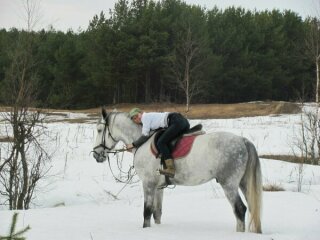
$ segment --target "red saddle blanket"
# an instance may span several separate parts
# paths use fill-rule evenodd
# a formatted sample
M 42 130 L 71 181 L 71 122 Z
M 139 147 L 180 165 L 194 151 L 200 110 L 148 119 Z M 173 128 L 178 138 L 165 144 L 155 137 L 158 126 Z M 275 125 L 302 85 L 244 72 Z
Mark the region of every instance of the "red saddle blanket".
M 172 155 L 173 159 L 181 158 L 184 157 L 189 154 L 190 150 L 191 150 L 195 139 L 195 138 L 200 135 L 192 135 L 188 136 L 185 136 L 180 139 L 177 143 L 176 146 L 172 152 Z M 152 153 L 156 156 L 158 155 L 158 152 L 154 145 L 155 144 L 151 144 L 151 149 Z

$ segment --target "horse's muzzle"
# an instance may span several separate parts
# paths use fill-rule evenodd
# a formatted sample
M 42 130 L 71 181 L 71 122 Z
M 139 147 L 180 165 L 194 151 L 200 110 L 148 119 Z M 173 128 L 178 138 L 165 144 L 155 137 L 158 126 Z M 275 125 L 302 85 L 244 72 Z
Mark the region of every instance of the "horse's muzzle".
M 105 156 L 104 152 L 101 152 L 99 155 L 97 152 L 93 152 L 93 156 L 99 164 L 100 163 L 101 163 L 105 161 L 106 160 L 106 156 Z

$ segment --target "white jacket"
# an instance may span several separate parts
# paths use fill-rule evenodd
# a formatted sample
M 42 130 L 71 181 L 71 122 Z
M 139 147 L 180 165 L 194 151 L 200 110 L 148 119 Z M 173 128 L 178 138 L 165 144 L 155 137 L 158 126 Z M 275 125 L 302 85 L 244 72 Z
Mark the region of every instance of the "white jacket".
M 143 126 L 142 129 L 142 135 L 145 136 L 149 136 L 151 131 L 161 128 L 165 128 L 168 127 L 168 116 L 169 112 L 155 112 L 145 113 L 146 112 L 142 113 L 141 121 Z

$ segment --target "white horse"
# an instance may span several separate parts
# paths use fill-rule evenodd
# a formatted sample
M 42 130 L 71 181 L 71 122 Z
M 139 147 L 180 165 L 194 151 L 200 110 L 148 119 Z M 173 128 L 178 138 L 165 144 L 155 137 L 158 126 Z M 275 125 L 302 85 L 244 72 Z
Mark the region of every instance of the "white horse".
M 245 232 L 245 215 L 247 208 L 244 204 L 239 194 L 238 189 L 240 188 L 246 200 L 249 210 L 251 219 L 250 220 L 249 229 L 254 232 L 261 233 L 261 223 L 260 216 L 261 210 L 262 190 L 260 162 L 254 145 L 248 139 L 226 132 L 217 132 L 198 136 L 195 140 L 192 149 L 189 154 L 185 157 L 175 161 L 176 172 L 174 178 L 170 179 L 173 185 L 193 186 L 205 183 L 215 178 L 221 185 L 232 207 L 237 222 L 236 231 Z M 144 220 L 143 227 L 150 227 L 151 214 L 153 215 L 156 225 L 161 223 L 163 191 L 160 187 L 166 184 L 165 177 L 156 173 L 160 166 L 160 160 L 155 157 L 150 150 L 150 144 L 154 137 L 152 137 L 138 149 L 134 150 L 134 166 L 138 175 L 142 182 L 144 191 Z M 93 155 L 97 162 L 103 162 L 106 160 L 108 151 L 112 151 L 119 141 L 129 144 L 138 139 L 141 135 L 141 127 L 133 122 L 129 117 L 127 113 L 108 113 L 102 108 L 102 117 L 97 126 L 97 136 Z

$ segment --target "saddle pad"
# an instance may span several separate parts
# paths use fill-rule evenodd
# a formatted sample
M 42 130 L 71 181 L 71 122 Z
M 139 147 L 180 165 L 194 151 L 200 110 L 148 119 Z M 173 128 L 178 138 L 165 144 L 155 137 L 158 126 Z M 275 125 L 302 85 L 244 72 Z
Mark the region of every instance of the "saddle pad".
M 173 159 L 181 158 L 187 155 L 190 151 L 192 147 L 195 137 L 199 135 L 193 135 L 191 136 L 186 136 L 179 140 L 179 141 L 177 144 L 175 149 L 173 150 L 172 155 Z
M 194 141 L 197 136 L 200 136 L 198 135 L 192 135 L 188 136 L 185 136 L 180 139 L 177 143 L 176 146 L 172 152 L 172 155 L 173 159 L 181 158 L 186 156 L 190 151 L 192 147 Z M 156 156 L 158 156 L 158 152 L 154 145 L 151 144 L 151 152 Z

